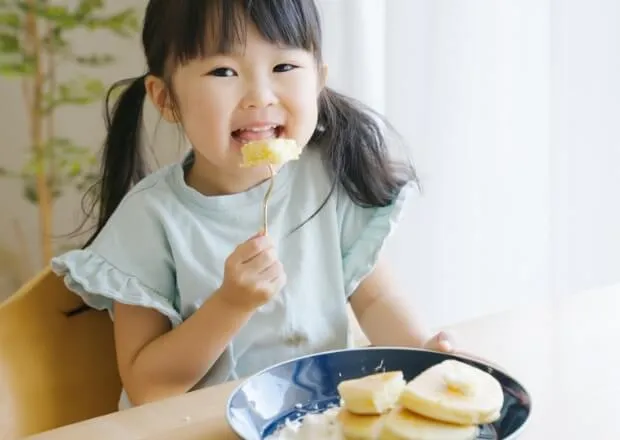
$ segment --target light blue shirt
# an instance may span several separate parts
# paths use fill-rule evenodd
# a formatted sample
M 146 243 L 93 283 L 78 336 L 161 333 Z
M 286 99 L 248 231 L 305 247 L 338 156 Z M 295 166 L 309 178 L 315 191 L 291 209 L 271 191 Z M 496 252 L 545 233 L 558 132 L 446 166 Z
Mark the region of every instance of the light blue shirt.
M 284 165 L 276 176 L 269 209 L 269 232 L 275 241 L 279 257 L 287 276 L 287 285 L 269 303 L 259 309 L 233 339 L 224 352 L 195 388 L 249 376 L 271 365 L 300 356 L 328 350 L 348 348 L 352 342 L 346 306 L 348 298 L 373 267 L 386 239 L 397 221 L 410 186 L 406 187 L 392 205 L 382 208 L 363 208 L 354 204 L 340 185 L 315 217 L 294 233 L 288 234 L 316 211 L 326 198 L 332 184 L 332 178 L 318 151 L 307 147 L 299 159 Z M 63 277 L 67 286 L 93 308 L 112 312 L 112 301 L 153 308 L 167 317 L 175 328 L 192 315 L 222 283 L 225 260 L 235 247 L 257 233 L 262 226 L 262 201 L 269 181 L 240 194 L 206 197 L 184 183 L 184 162 L 165 167 L 144 178 L 128 194 L 90 247 L 66 253 L 52 260 L 52 269 Z M 124 392 L 120 404 L 121 409 L 132 405 Z

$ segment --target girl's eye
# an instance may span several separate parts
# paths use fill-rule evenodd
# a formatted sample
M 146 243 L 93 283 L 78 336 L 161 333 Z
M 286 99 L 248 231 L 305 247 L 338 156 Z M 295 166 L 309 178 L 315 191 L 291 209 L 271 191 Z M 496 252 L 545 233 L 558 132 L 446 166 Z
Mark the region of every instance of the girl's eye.
M 279 64 L 274 67 L 274 72 L 280 73 L 285 72 L 287 72 L 295 69 L 299 66 L 297 66 L 290 64 Z
M 236 76 L 236 72 L 233 69 L 229 68 L 221 67 L 223 68 L 217 68 L 208 73 L 208 75 L 212 76 L 221 77 L 231 77 Z

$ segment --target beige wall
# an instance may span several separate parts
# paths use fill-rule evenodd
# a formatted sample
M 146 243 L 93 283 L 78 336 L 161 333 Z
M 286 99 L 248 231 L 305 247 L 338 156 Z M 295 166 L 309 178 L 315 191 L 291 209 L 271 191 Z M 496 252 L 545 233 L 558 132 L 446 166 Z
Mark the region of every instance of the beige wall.
M 21 182 L 6 178 L 0 178 L 0 235 L 0 300 L 16 289 L 24 276 L 28 276 L 42 266 L 38 240 L 38 225 L 36 208 L 23 199 Z M 79 71 L 74 67 L 59 70 L 59 79 L 67 79 L 77 74 L 87 73 L 102 79 L 107 86 L 119 79 L 142 74 L 145 68 L 138 34 L 131 40 L 121 40 L 106 33 L 74 33 L 73 44 L 79 53 L 100 52 L 114 53 L 118 61 L 112 66 L 90 71 Z M 0 166 L 18 170 L 26 160 L 28 132 L 26 108 L 22 98 L 20 82 L 0 77 Z M 91 146 L 95 152 L 100 148 L 104 134 L 104 125 L 102 115 L 102 105 L 99 103 L 93 106 L 69 108 L 59 113 L 56 122 L 56 134 L 72 137 L 78 144 Z M 61 235 L 71 232 L 81 219 L 80 199 L 81 195 L 74 191 L 58 201 L 54 211 L 55 234 Z M 181 150 L 178 133 L 162 121 L 157 127 L 157 141 L 154 146 L 160 163 L 166 163 Z M 142 15 L 145 2 L 141 0 L 107 0 L 110 11 L 134 5 Z M 146 106 L 147 137 L 152 138 L 158 121 L 156 114 L 152 107 Z M 66 1 L 71 4 L 76 2 Z

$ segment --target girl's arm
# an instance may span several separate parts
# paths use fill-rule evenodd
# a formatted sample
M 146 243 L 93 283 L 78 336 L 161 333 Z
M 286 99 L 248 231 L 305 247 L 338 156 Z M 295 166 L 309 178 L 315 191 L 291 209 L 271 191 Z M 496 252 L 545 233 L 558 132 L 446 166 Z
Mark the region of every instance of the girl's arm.
M 193 315 L 172 330 L 168 319 L 156 311 L 147 308 L 114 303 L 115 318 L 114 323 L 117 357 L 120 375 L 130 400 L 135 405 L 185 393 L 198 383 L 219 357 L 235 335 L 250 318 L 256 309 L 270 300 L 284 285 L 286 278 L 270 237 L 259 234 L 236 248 L 226 261 L 222 286 L 211 295 Z
M 232 306 L 222 299 L 222 295 L 215 293 L 193 315 L 176 328 L 172 330 L 168 319 L 155 310 L 134 306 L 114 303 L 114 326 L 118 367 L 123 384 L 131 402 L 137 405 L 184 393 L 191 389 L 206 373 L 222 353 L 233 337 L 250 318 L 252 310 Z
M 420 347 L 450 351 L 451 348 L 446 336 L 442 333 L 433 336 L 425 327 L 406 296 L 397 286 L 386 262 L 381 258 L 376 265 L 373 271 L 363 280 L 350 298 L 350 302 L 354 313 L 362 329 L 372 345 Z

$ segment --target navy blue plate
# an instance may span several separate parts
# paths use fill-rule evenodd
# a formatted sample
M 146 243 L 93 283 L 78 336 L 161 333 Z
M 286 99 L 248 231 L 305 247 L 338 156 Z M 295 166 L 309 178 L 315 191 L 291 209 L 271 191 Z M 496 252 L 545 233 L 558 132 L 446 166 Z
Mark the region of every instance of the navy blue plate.
M 457 359 L 488 372 L 501 383 L 504 393 L 504 403 L 500 419 L 493 424 L 482 427 L 478 440 L 515 440 L 524 428 L 531 414 L 531 403 L 530 396 L 523 386 L 504 372 L 478 361 L 459 356 L 417 349 L 367 347 L 322 353 L 292 360 L 271 367 L 247 379 L 232 393 L 227 406 L 227 420 L 232 429 L 244 440 L 262 440 L 269 436 L 287 420 L 295 420 L 310 412 L 321 411 L 339 402 L 337 386 L 341 381 L 360 377 L 374 372 L 400 370 L 408 382 L 426 369 L 447 359 Z

